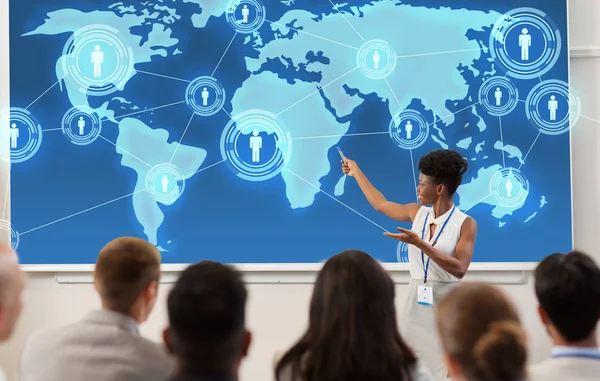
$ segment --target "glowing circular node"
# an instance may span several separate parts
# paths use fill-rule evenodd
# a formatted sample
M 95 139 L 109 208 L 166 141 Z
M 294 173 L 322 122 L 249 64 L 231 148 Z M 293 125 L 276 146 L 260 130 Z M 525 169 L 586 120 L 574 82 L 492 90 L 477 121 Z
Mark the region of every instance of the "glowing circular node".
M 166 205 L 171 205 L 180 197 L 184 190 L 185 184 L 185 178 L 177 169 L 174 165 L 166 163 L 153 166 L 146 176 L 145 183 L 147 191 L 154 197 L 156 201 L 160 202 Z
M 396 54 L 386 41 L 380 40 L 370 40 L 363 44 L 360 48 L 357 55 L 357 63 L 368 78 L 375 79 L 383 79 L 393 72 L 396 66 L 397 60 Z
M 17 250 L 18 247 L 20 242 L 20 236 L 18 232 L 12 226 L 10 222 L 2 219 L 0 219 L 0 231 L 4 232 L 5 234 L 10 235 L 10 243 L 13 250 Z
M 8 155 L 11 163 L 20 163 L 28 160 L 34 156 L 40 148 L 42 141 L 42 127 L 33 114 L 26 110 L 21 108 L 10 108 L 8 120 L 5 116 L 1 119 L 8 122 L 8 128 L 3 129 L 4 136 L 10 143 L 10 154 L 4 150 L 1 152 L 3 160 L 8 161 Z
M 545 13 L 539 10 L 531 8 L 517 8 L 501 16 L 494 25 L 490 34 L 490 52 L 498 66 L 510 76 L 521 79 L 530 79 L 539 77 L 549 71 L 556 63 L 561 52 L 562 39 L 559 29 L 550 17 Z
M 67 111 L 63 117 L 61 126 L 63 134 L 74 144 L 79 145 L 87 145 L 92 143 L 100 136 L 102 123 L 98 115 L 90 108 L 83 106 L 74 107 Z
M 233 29 L 240 33 L 247 34 L 253 33 L 262 26 L 266 18 L 266 9 L 259 0 L 231 0 L 227 7 L 226 14 L 227 20 Z
M 236 175 L 243 179 L 250 181 L 262 181 L 270 179 L 279 174 L 289 160 L 291 153 L 291 136 L 282 123 L 274 114 L 260 110 L 249 110 L 238 115 L 226 125 L 221 138 L 221 150 L 222 156 Z
M 397 247 L 397 259 L 399 263 L 407 263 L 409 262 L 408 249 L 408 245 L 404 242 L 399 242 L 399 243 Z
M 415 149 L 423 145 L 429 137 L 429 125 L 421 113 L 415 110 L 405 109 L 395 116 L 391 121 L 389 127 L 389 134 L 393 141 L 401 148 L 410 150 Z
M 201 116 L 210 116 L 215 114 L 221 110 L 225 103 L 226 96 L 224 87 L 214 78 L 206 76 L 195 78 L 188 86 L 185 93 L 185 100 L 189 107 L 197 114 Z
M 530 92 L 526 100 L 526 116 L 539 132 L 549 135 L 558 135 L 568 131 L 575 124 L 581 113 L 581 105 L 579 101 L 569 90 L 569 85 L 565 82 L 557 80 L 546 80 L 536 85 Z
M 519 100 L 518 90 L 507 77 L 491 77 L 484 82 L 480 88 L 479 93 L 479 100 L 481 104 L 490 115 L 497 116 L 505 116 L 512 112 L 517 107 Z
M 90 25 L 76 31 L 68 40 L 63 48 L 62 67 L 65 76 L 70 76 L 79 87 L 80 92 L 93 96 L 100 96 L 110 94 L 123 88 L 125 84 L 134 73 L 134 63 L 133 50 L 124 44 L 117 29 L 104 25 Z
M 522 206 L 526 200 L 529 193 L 529 182 L 517 168 L 502 168 L 492 176 L 490 183 L 490 193 L 495 199 L 498 205 L 507 208 L 516 208 Z

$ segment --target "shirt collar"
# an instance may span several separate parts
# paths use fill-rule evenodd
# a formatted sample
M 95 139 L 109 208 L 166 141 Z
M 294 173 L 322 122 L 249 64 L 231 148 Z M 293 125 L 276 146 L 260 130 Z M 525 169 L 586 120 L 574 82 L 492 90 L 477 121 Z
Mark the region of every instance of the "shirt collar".
M 85 315 L 84 320 L 85 321 L 95 324 L 117 326 L 122 329 L 136 335 L 140 335 L 138 324 L 131 316 L 114 311 L 103 309 L 93 310 L 89 312 Z
M 552 356 L 558 356 L 581 355 L 587 355 L 596 357 L 600 356 L 600 348 L 582 347 L 555 346 L 552 349 Z
M 430 214 L 431 218 L 430 224 L 440 225 L 441 224 L 448 218 L 454 207 L 454 204 L 448 211 L 441 215 L 436 218 L 433 218 L 434 214 L 433 208 L 432 206 Z

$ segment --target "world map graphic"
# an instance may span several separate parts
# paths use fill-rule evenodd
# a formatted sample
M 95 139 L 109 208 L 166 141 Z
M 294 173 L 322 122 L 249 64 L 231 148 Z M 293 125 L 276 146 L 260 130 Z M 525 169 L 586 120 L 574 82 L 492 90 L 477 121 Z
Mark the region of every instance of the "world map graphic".
M 29 1 L 10 1 L 11 35 L 11 233 L 24 263 L 45 264 L 93 263 L 100 247 L 120 235 L 142 236 L 162 251 L 164 263 L 187 263 L 206 258 L 235 263 L 314 263 L 349 247 L 363 250 L 386 262 L 404 261 L 406 247 L 381 235 L 403 225 L 373 211 L 354 180 L 342 174 L 338 149 L 357 163 L 377 188 L 393 202 L 415 202 L 419 158 L 433 149 L 455 149 L 467 159 L 470 167 L 455 198 L 457 206 L 477 220 L 479 229 L 474 262 L 534 262 L 548 253 L 572 247 L 569 130 L 576 116 L 576 100 L 569 88 L 565 2 L 549 5 L 543 1 L 348 1 L 252 0 L 218 1 L 65 1 L 40 4 Z M 45 246 L 53 239 L 68 242 L 58 253 Z M 504 244 L 508 238 L 523 245 L 517 254 Z

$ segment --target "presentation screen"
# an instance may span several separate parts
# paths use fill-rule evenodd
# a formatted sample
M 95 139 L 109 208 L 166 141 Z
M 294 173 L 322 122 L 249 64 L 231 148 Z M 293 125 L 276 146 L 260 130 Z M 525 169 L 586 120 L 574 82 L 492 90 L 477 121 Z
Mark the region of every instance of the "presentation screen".
M 382 234 L 412 225 L 395 221 L 374 210 L 353 178 L 342 173 L 342 156 L 355 161 L 375 187 L 391 202 L 416 203 L 420 157 L 436 149 L 452 149 L 467 159 L 469 167 L 454 198 L 455 205 L 477 221 L 478 229 L 473 262 L 532 263 L 551 253 L 572 249 L 572 224 L 570 130 L 578 115 L 578 99 L 569 83 L 567 0 L 357 0 L 335 1 L 261 0 L 106 1 L 92 0 L 10 0 L 10 112 L 11 209 L 2 222 L 25 265 L 93 264 L 103 245 L 120 236 L 142 237 L 158 247 L 166 264 L 192 263 L 204 259 L 240 264 L 318 263 L 346 249 L 363 250 L 386 264 L 407 261 L 407 246 Z

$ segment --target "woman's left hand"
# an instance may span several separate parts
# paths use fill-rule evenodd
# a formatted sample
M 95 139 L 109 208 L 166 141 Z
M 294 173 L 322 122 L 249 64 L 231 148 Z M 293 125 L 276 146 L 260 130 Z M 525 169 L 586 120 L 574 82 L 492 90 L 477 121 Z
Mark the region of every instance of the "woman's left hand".
M 421 239 L 417 233 L 411 230 L 400 228 L 396 228 L 402 233 L 394 233 L 384 232 L 383 234 L 388 237 L 416 246 L 421 240 Z

